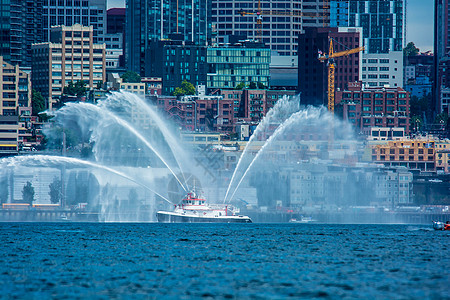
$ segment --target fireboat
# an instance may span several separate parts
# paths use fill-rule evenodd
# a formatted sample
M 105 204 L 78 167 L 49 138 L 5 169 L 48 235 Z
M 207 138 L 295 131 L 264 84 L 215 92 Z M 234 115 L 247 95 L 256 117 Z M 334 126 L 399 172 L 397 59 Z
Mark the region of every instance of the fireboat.
M 181 203 L 174 206 L 174 211 L 159 211 L 156 213 L 158 222 L 165 223 L 252 223 L 251 217 L 239 215 L 239 210 L 231 205 L 217 206 L 207 204 L 206 200 L 197 196 L 195 192 L 189 192 L 186 197 L 182 199 Z

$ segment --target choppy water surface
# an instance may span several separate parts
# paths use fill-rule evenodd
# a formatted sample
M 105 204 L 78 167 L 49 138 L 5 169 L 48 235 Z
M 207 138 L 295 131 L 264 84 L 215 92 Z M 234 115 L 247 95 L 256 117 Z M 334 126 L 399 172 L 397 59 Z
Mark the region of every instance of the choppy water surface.
M 27 299 L 58 298 L 138 298 L 161 299 L 197 298 L 234 299 L 339 298 L 378 299 L 450 299 L 449 250 L 450 232 L 436 232 L 423 225 L 339 225 L 304 224 L 103 224 L 37 223 L 7 224 L 0 224 L 0 267 L 1 297 Z

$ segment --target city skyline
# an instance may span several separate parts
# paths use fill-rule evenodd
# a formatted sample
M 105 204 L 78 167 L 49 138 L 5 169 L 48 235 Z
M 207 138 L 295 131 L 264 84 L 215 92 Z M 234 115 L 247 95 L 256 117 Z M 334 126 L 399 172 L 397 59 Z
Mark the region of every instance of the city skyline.
M 433 31 L 433 0 L 409 0 L 407 3 L 407 33 L 406 44 L 409 42 L 414 42 L 421 52 L 432 51 L 433 49 L 433 35 L 428 34 Z M 108 8 L 117 7 L 125 7 L 125 0 L 108 0 Z

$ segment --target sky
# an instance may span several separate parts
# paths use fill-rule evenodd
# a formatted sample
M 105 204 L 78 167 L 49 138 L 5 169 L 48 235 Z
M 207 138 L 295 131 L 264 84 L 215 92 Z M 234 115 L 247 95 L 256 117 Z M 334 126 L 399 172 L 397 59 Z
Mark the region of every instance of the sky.
M 423 52 L 433 49 L 433 29 L 434 23 L 433 19 L 434 15 L 434 0 L 405 0 L 407 3 L 407 22 L 406 29 L 407 34 L 405 47 L 408 42 L 414 42 L 417 47 Z M 108 8 L 115 7 L 125 7 L 125 0 L 108 0 Z

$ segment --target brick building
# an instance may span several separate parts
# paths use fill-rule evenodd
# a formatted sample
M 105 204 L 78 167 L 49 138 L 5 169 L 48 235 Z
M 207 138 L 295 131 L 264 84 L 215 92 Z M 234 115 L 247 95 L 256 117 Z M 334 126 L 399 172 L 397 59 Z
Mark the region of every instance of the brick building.
M 170 118 L 180 125 L 185 130 L 191 131 L 233 133 L 236 132 L 236 124 L 258 124 L 272 106 L 273 107 L 277 101 L 285 95 L 293 96 L 295 91 L 284 91 L 256 90 L 245 89 L 243 90 L 221 90 L 219 96 L 208 96 L 202 95 L 186 96 L 178 98 L 173 96 L 149 96 L 150 101 L 168 114 Z
M 336 113 L 341 115 L 343 119 L 353 123 L 358 130 L 363 133 L 369 134 L 371 127 L 403 127 L 406 134 L 409 134 L 410 120 L 410 99 L 409 94 L 403 88 L 365 88 L 359 83 L 353 83 L 346 90 L 336 91 Z

